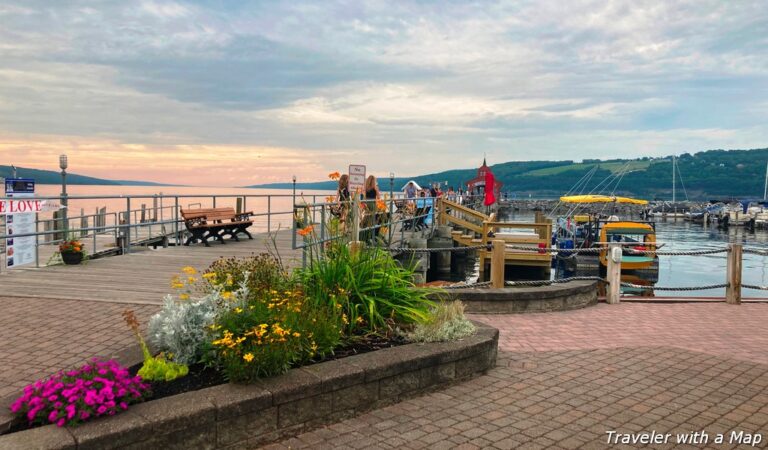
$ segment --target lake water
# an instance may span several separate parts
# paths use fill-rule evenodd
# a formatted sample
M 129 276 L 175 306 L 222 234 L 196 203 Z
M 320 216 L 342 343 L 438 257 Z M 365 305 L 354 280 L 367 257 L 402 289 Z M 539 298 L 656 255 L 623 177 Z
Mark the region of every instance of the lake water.
M 666 244 L 660 251 L 686 251 L 724 248 L 728 243 L 739 243 L 746 247 L 768 250 L 768 230 L 757 230 L 751 231 L 744 227 L 731 227 L 727 230 L 719 229 L 715 226 L 706 226 L 681 220 L 656 221 L 657 242 Z M 727 256 L 725 252 L 711 255 L 683 256 L 659 256 L 658 281 L 653 285 L 664 287 L 693 287 L 725 283 Z M 768 257 L 754 254 L 743 254 L 742 283 L 763 286 L 768 285 Z M 684 291 L 654 291 L 656 297 L 723 297 L 726 291 L 722 289 Z M 764 298 L 768 297 L 768 291 L 742 289 L 742 297 Z M 518 221 L 533 221 L 533 214 L 518 212 L 505 220 Z M 553 269 L 553 277 L 557 276 Z
M 216 206 L 236 206 L 236 198 L 226 196 L 245 196 L 245 209 L 257 213 L 266 213 L 268 205 L 272 211 L 288 213 L 273 217 L 269 223 L 271 229 L 291 227 L 291 190 L 208 187 L 132 186 L 90 186 L 76 185 L 67 187 L 70 196 L 91 196 L 152 195 L 159 194 L 180 196 L 178 200 L 181 207 L 212 207 L 215 199 Z M 768 230 L 749 231 L 743 227 L 732 227 L 726 230 L 680 221 L 658 221 L 656 226 L 658 242 L 665 243 L 663 250 L 680 251 L 721 248 L 730 242 L 742 244 L 746 247 L 768 249 Z M 725 283 L 726 253 L 712 255 L 690 256 L 659 256 L 658 286 L 696 286 Z M 125 211 L 127 204 L 125 198 L 91 199 L 70 198 L 70 217 L 79 214 L 81 209 L 87 214 L 93 214 L 96 208 L 106 207 L 109 214 Z M 743 263 L 743 283 L 763 286 L 768 285 L 768 257 L 745 253 Z M 691 296 L 704 297 L 724 295 L 724 289 L 679 292 L 656 291 L 656 296 Z M 296 196 L 308 202 L 322 202 L 326 196 L 333 193 L 326 191 L 299 191 Z M 159 204 L 158 219 L 168 219 L 176 200 L 166 198 Z M 149 197 L 142 199 L 133 199 L 131 205 L 135 219 L 139 217 L 142 202 L 150 210 L 153 205 L 153 198 Z M 60 194 L 60 185 L 37 185 L 37 194 L 41 196 L 55 196 Z M 515 221 L 533 221 L 533 213 L 518 212 L 505 220 Z M 255 231 L 267 231 L 267 217 L 255 217 Z M 743 289 L 744 297 L 768 297 L 768 292 Z M 469 267 L 469 278 L 476 277 L 476 269 Z M 113 219 L 108 219 L 108 224 L 113 223 Z

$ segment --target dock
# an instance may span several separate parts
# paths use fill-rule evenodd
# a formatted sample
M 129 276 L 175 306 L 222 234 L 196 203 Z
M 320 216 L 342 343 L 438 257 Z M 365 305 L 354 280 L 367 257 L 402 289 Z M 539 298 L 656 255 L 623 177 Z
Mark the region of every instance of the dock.
M 209 248 L 202 245 L 160 247 L 156 248 L 133 246 L 130 254 L 90 260 L 83 264 L 71 266 L 57 265 L 37 268 L 33 267 L 22 267 L 8 271 L 0 276 L 3 296 L 50 298 L 138 304 L 161 304 L 165 295 L 171 292 L 170 281 L 174 275 L 178 275 L 183 267 L 190 266 L 202 272 L 216 260 L 222 257 L 242 257 L 274 251 L 272 236 L 277 246 L 277 250 L 284 265 L 288 268 L 301 266 L 301 250 L 292 250 L 292 229 L 278 232 L 255 234 L 253 240 L 243 239 L 239 242 L 229 241 L 225 244 L 213 243 Z
M 549 275 L 551 268 L 551 259 L 550 252 L 551 248 L 552 222 L 538 212 L 533 222 L 509 222 L 497 220 L 495 213 L 485 214 L 468 207 L 447 200 L 441 199 L 439 203 L 439 212 L 438 217 L 441 225 L 448 225 L 454 228 L 451 235 L 455 245 L 472 246 L 483 245 L 487 246 L 492 240 L 503 240 L 507 245 L 524 246 L 540 249 L 539 253 L 510 249 L 505 250 L 505 267 L 512 269 L 519 267 L 526 267 L 539 269 Z M 487 274 L 492 252 L 482 249 L 478 253 L 480 264 L 480 271 Z

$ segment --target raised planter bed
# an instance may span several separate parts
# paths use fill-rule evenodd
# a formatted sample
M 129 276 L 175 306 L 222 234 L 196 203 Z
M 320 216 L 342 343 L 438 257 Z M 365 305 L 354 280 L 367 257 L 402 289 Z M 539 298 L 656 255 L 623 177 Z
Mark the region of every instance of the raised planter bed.
M 512 287 L 496 289 L 490 288 L 478 288 L 458 289 L 449 291 L 453 298 L 463 302 L 467 313 L 501 314 L 518 313 L 528 313 L 562 311 L 578 309 L 597 304 L 597 283 L 592 281 L 573 281 L 566 283 L 535 287 Z
M 323 424 L 335 422 L 374 408 L 393 403 L 484 373 L 495 365 L 499 331 L 477 322 L 478 331 L 475 335 L 461 341 L 429 344 L 408 344 L 290 370 L 286 374 L 251 385 L 226 384 L 139 404 L 116 416 L 97 420 L 75 427 L 58 428 L 51 425 L 0 436 L 0 449 L 44 448 L 48 449 L 229 448 L 248 448 L 298 434 Z

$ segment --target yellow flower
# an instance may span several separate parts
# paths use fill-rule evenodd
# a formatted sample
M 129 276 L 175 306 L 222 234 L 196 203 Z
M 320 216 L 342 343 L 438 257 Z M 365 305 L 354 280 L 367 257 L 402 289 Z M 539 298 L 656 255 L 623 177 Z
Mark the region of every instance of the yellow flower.
M 232 292 L 229 291 L 225 291 L 221 293 L 221 296 L 222 298 L 227 300 L 231 298 L 232 296 Z
M 360 316 L 359 315 L 356 319 L 356 323 L 358 324 L 362 324 L 364 321 L 364 319 Z
M 242 308 L 238 307 L 237 306 L 234 310 L 235 313 L 239 314 L 243 312 Z
M 254 355 L 253 354 L 249 352 L 244 355 L 243 358 L 245 361 L 250 362 L 254 359 Z
M 198 272 L 193 267 L 189 266 L 184 266 L 186 267 L 182 268 L 182 272 L 183 272 L 188 275 L 194 275 Z
M 318 347 L 314 341 L 312 341 L 311 348 L 313 353 L 317 351 L 318 349 Z
M 216 277 L 216 274 L 212 272 L 206 272 L 201 276 L 207 280 L 210 280 Z
M 342 315 L 342 320 L 344 324 L 348 324 L 349 322 L 346 314 L 344 312 Z
M 171 287 L 175 289 L 180 289 L 184 288 L 184 284 L 182 283 L 173 283 L 172 282 Z
M 188 300 L 190 298 L 189 294 L 183 293 L 179 295 L 179 298 L 182 300 Z
M 198 280 L 194 277 L 191 276 L 187 278 L 188 283 L 194 283 Z
M 295 332 L 294 331 L 293 336 L 298 338 L 299 336 L 300 338 L 301 334 L 297 332 Z
M 225 282 L 227 286 L 231 286 L 234 284 L 234 280 L 231 274 L 227 274 L 226 282 Z

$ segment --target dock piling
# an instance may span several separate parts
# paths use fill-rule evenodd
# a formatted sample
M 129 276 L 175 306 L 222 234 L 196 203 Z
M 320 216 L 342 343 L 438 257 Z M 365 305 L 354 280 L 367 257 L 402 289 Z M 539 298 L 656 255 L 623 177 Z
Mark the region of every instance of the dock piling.
M 621 273 L 621 265 L 622 249 L 620 245 L 613 243 L 609 245 L 607 260 L 607 264 L 606 277 L 608 284 L 606 291 L 606 300 L 608 304 L 616 304 L 620 303 Z
M 505 267 L 505 240 L 496 239 L 492 241 L 491 266 L 490 270 L 491 272 L 491 283 L 493 288 L 503 288 L 505 283 L 504 277 Z
M 741 244 L 734 244 L 732 243 L 728 245 L 727 262 L 727 277 L 726 281 L 727 285 L 726 290 L 726 303 L 737 305 L 741 304 L 741 289 L 742 267 L 742 260 L 743 250 Z

